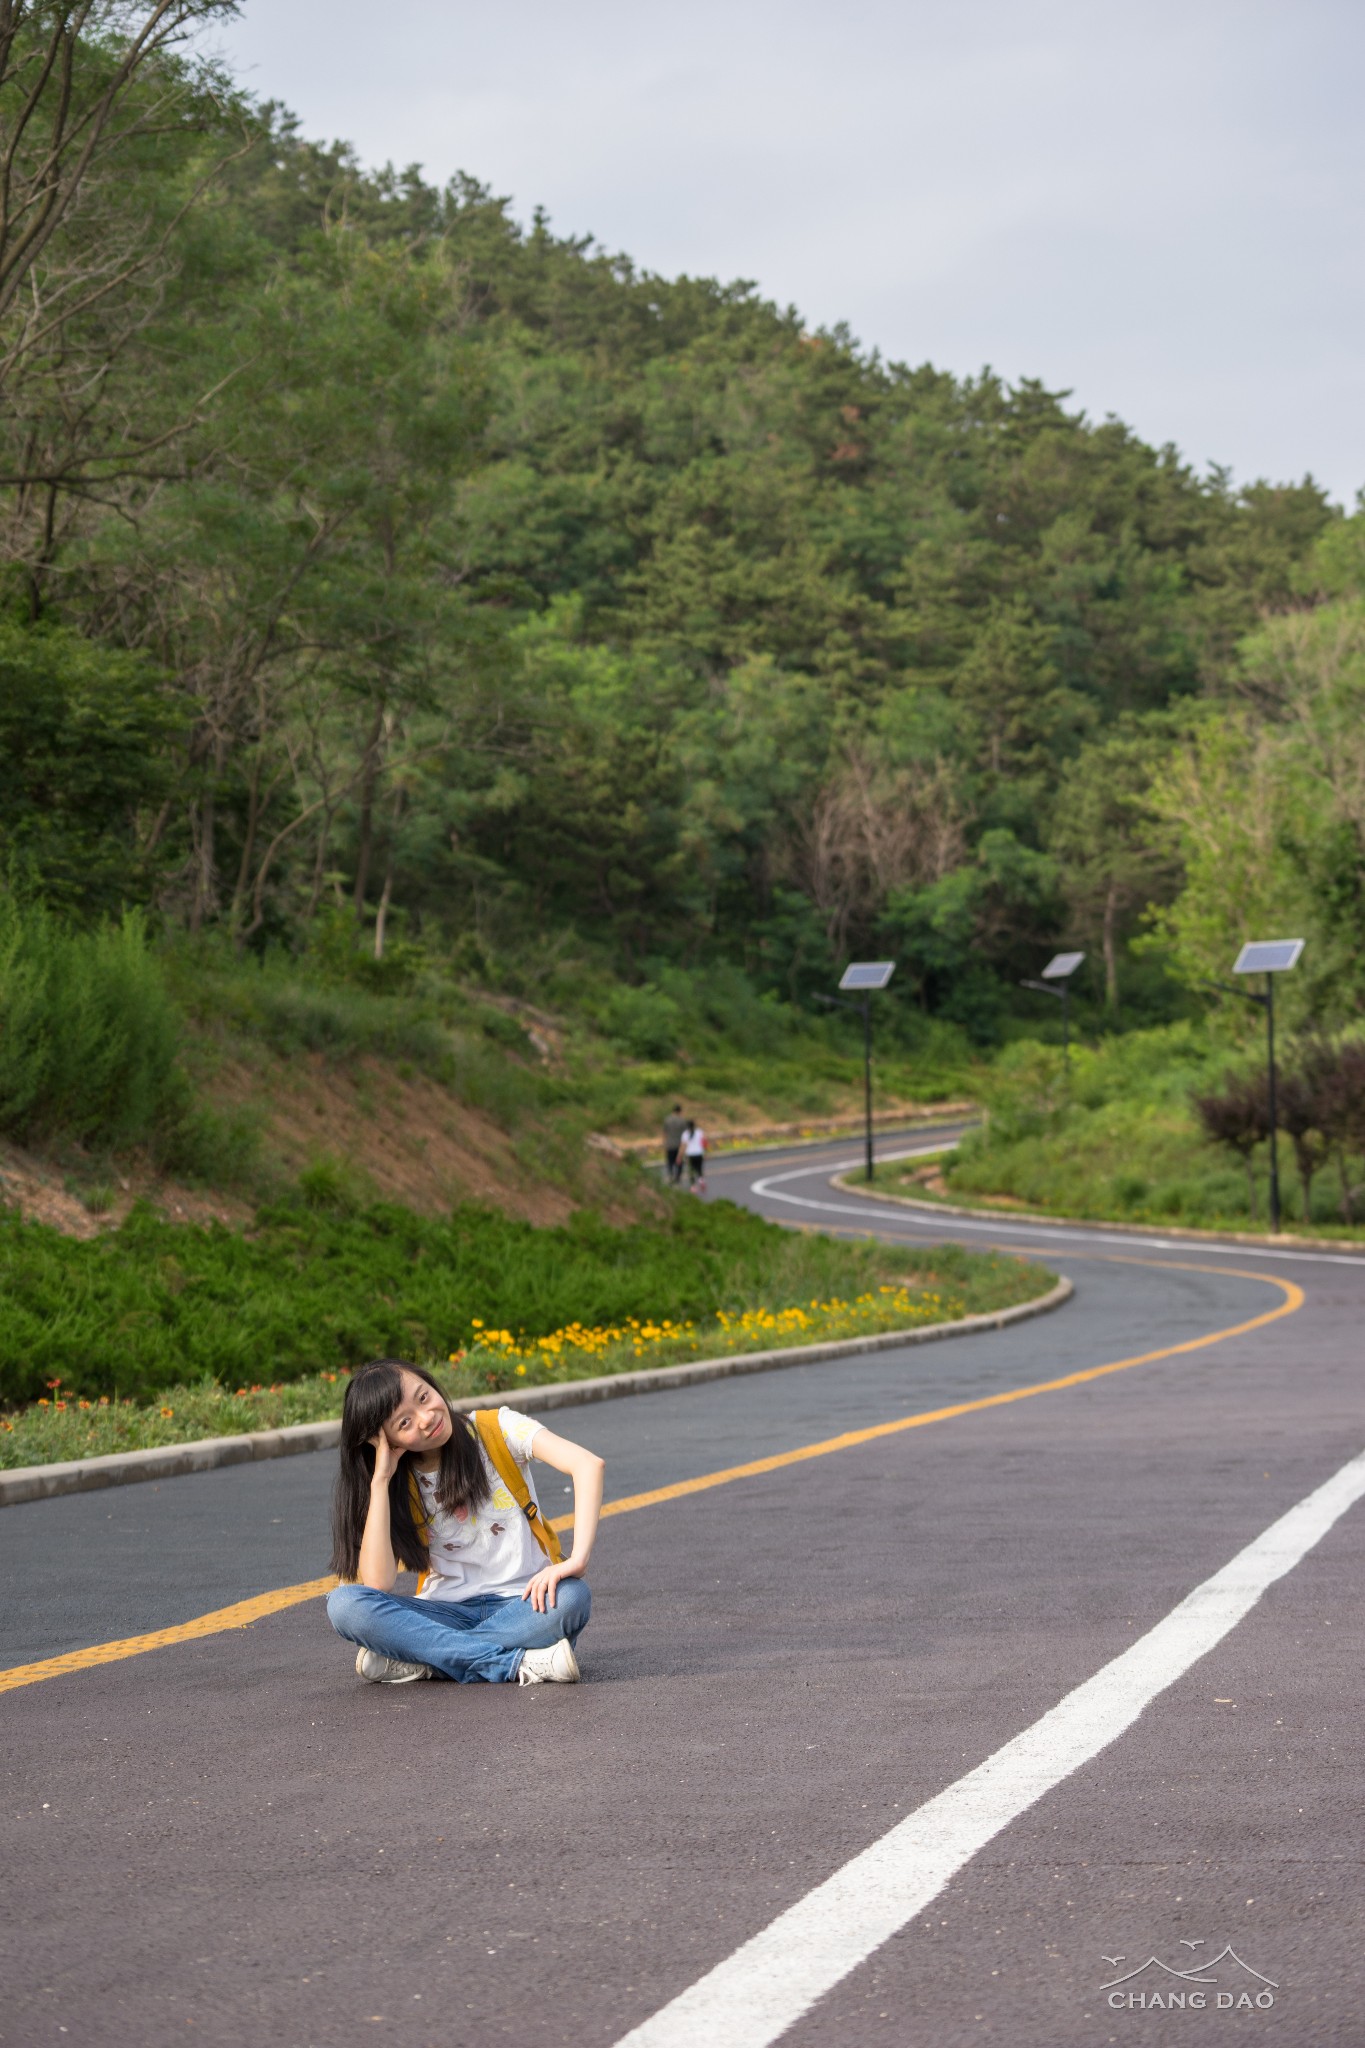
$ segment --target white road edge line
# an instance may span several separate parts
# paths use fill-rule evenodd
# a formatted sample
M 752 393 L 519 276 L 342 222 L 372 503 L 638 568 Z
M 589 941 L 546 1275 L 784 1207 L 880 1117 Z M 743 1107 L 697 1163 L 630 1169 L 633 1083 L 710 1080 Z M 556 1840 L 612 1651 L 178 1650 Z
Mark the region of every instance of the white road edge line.
M 626 2048 L 767 2048 L 834 1986 L 918 1914 L 993 1837 L 1127 1730 L 1147 1706 L 1209 1652 L 1241 1621 L 1269 1586 L 1293 1569 L 1365 1492 L 1365 1457 L 1363 1451 L 1189 1594 L 1165 1619 L 983 1763 L 922 1806 L 617 2044 Z
M 1031 1225 L 1013 1222 L 1003 1213 L 998 1221 L 973 1221 L 946 1211 L 941 1220 L 931 1214 L 915 1212 L 904 1205 L 882 1210 L 863 1197 L 856 1204 L 821 1201 L 779 1190 L 782 1183 L 805 1178 L 831 1179 L 863 1163 L 859 1158 L 813 1168 L 808 1167 L 754 1181 L 749 1192 L 804 1209 L 868 1221 L 894 1221 L 910 1228 L 935 1229 L 940 1236 L 977 1235 L 1023 1237 L 1043 1243 L 1062 1241 L 1127 1249 L 1154 1249 L 1187 1253 L 1211 1253 L 1216 1257 L 1350 1266 L 1365 1265 L 1363 1257 L 1347 1254 L 1305 1252 L 1123 1234 L 1097 1229 L 1069 1230 L 1062 1224 Z M 941 1146 L 890 1155 L 886 1159 L 918 1157 L 951 1148 Z

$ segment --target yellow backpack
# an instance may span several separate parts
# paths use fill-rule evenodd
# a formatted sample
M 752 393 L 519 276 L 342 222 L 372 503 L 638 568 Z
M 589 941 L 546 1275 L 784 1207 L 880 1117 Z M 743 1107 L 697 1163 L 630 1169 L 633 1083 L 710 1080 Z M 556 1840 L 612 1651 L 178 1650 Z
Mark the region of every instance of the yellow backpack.
M 533 1537 L 550 1562 L 562 1563 L 562 1552 L 557 1533 L 544 1519 L 531 1495 L 526 1478 L 506 1441 L 499 1423 L 497 1409 L 475 1411 L 469 1416 L 488 1459 L 527 1519 Z M 428 1540 L 429 1526 L 415 1472 L 409 1470 L 409 1484 L 414 1522 L 424 1541 Z M 418 1580 L 418 1591 L 426 1580 L 424 1573 Z

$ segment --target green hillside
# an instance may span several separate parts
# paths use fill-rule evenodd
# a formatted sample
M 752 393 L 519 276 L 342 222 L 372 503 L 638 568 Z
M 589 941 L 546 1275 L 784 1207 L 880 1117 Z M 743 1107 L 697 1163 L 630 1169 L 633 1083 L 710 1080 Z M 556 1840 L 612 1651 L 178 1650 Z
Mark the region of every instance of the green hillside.
M 841 328 L 813 331 L 750 284 L 646 275 L 627 258 L 529 222 L 470 175 L 440 189 L 315 142 L 180 44 L 123 68 L 113 29 L 74 44 L 70 88 L 37 88 L 55 146 L 22 111 L 36 53 L 20 38 L 0 85 L 15 203 L 45 206 L 46 237 L 0 249 L 4 539 L 0 559 L 0 1131 L 31 1144 L 150 1145 L 195 1172 L 244 1143 L 214 1105 L 212 1071 L 247 1041 L 295 1057 L 372 1054 L 443 1075 L 504 1123 L 647 1128 L 674 1090 L 768 1116 L 834 1113 L 857 1086 L 857 1036 L 817 1006 L 851 954 L 901 963 L 878 1017 L 887 1088 L 906 1099 L 961 1087 L 974 1059 L 1021 1036 L 1055 1034 L 1051 1007 L 1018 986 L 1059 943 L 1086 949 L 1076 1019 L 1083 1034 L 1198 1017 L 1246 930 L 1294 928 L 1310 940 L 1285 1021 L 1338 1031 L 1359 1014 L 1365 842 L 1365 519 L 1341 517 L 1311 480 L 1234 487 L 1045 386 L 885 361 Z M 553 1020 L 554 1058 L 535 1048 L 535 1014 Z

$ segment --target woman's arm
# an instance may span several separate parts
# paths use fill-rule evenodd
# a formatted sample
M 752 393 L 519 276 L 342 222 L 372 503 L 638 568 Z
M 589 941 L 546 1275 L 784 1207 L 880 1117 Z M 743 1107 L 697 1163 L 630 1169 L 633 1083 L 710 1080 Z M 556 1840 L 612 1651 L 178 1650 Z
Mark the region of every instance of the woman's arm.
M 385 1592 L 391 1591 L 398 1577 L 398 1564 L 393 1551 L 390 1524 L 389 1485 L 402 1454 L 394 1449 L 382 1430 L 371 1442 L 375 1449 L 375 1468 L 371 1483 L 368 1511 L 359 1554 L 359 1582 L 369 1588 Z
M 572 1478 L 574 1493 L 574 1537 L 572 1551 L 560 1565 L 548 1564 L 532 1578 L 522 1596 L 540 1613 L 556 1605 L 555 1590 L 561 1578 L 582 1576 L 590 1559 L 598 1527 L 603 1494 L 604 1462 L 598 1455 L 541 1427 L 533 1439 L 532 1456 Z

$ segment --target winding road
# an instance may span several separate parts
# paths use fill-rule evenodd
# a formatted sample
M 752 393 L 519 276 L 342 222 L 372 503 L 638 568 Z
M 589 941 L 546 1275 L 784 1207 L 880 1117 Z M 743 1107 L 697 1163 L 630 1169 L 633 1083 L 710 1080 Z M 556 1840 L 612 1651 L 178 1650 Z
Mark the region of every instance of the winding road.
M 1215 1246 L 1148 1233 L 946 1217 L 831 1186 L 858 1148 L 845 1142 L 713 1162 L 709 1189 L 792 1224 L 925 1246 L 948 1240 L 1021 1252 L 1070 1277 L 1077 1293 L 1060 1312 L 998 1331 L 573 1410 L 562 1425 L 604 1453 L 616 1515 L 603 1524 L 582 1688 L 364 1687 L 316 1599 L 333 1459 L 317 1454 L 0 1510 L 7 1594 L 0 1620 L 7 1896 L 0 1946 L 0 2042 L 337 2048 L 381 2038 L 422 2048 L 573 2042 L 576 2048 L 841 2048 L 1271 2041 L 1306 2048 L 1365 2041 L 1360 1823 L 1365 1255 L 1298 1246 Z

